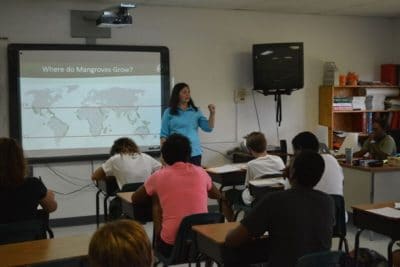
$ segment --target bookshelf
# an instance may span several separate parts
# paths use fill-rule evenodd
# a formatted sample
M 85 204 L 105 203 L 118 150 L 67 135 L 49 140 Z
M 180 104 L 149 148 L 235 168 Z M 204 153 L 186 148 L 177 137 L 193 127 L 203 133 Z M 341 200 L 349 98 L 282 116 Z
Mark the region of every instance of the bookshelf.
M 361 86 L 320 86 L 319 91 L 319 124 L 328 127 L 328 145 L 332 150 L 335 137 L 333 131 L 358 132 L 365 135 L 367 134 L 367 121 L 376 116 L 387 116 L 392 110 L 377 109 L 365 110 L 352 110 L 347 104 L 343 104 L 343 108 L 349 110 L 334 110 L 339 108 L 334 106 L 335 98 L 350 98 L 356 96 L 365 96 L 365 89 L 370 88 L 377 88 L 375 89 L 384 88 L 399 88 L 398 86 L 370 85 L 365 85 Z

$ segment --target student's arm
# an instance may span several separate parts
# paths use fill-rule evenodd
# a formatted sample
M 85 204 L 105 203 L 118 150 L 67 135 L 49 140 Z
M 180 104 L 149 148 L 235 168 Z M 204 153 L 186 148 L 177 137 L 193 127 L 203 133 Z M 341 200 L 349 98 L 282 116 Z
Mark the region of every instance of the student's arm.
M 142 185 L 136 190 L 134 194 L 132 194 L 132 204 L 141 203 L 142 203 L 150 199 L 151 196 L 147 194 L 146 190 L 144 186 L 145 185 Z
M 360 151 L 353 153 L 353 157 L 362 157 L 369 151 L 366 149 L 361 149 Z
M 166 109 L 163 114 L 162 118 L 160 134 L 160 145 L 162 148 L 162 146 L 166 139 L 170 134 L 169 123 L 169 109 Z
M 241 224 L 227 234 L 225 241 L 225 244 L 230 247 L 237 247 L 244 243 L 250 239 L 250 236 L 248 231 L 246 227 Z
M 106 178 L 106 174 L 103 169 L 104 168 L 100 167 L 96 169 L 93 173 L 91 177 L 91 178 L 93 181 L 104 180 Z
M 57 203 L 55 199 L 55 196 L 53 192 L 49 190 L 47 190 L 45 197 L 40 200 L 39 203 L 44 210 L 49 213 L 50 213 L 56 210 L 57 208 Z
M 214 199 L 218 200 L 219 204 L 223 214 L 228 221 L 234 221 L 234 215 L 233 211 L 229 202 L 226 198 L 225 195 L 220 192 L 212 182 L 212 184 L 211 188 L 208 192 L 208 196 L 210 199 Z
M 208 189 L 208 197 L 211 199 L 215 199 L 219 200 L 223 197 L 221 193 L 216 187 L 213 183 L 211 183 L 211 187 L 209 191 Z

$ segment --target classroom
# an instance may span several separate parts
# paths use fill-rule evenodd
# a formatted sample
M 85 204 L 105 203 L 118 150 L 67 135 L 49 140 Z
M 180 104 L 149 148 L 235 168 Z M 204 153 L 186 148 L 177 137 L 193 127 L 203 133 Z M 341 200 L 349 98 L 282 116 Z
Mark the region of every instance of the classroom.
M 225 153 L 240 145 L 244 136 L 253 131 L 263 132 L 268 139 L 268 145 L 279 146 L 280 140 L 287 140 L 287 153 L 294 153 L 290 141 L 299 133 L 305 131 L 316 132 L 320 123 L 320 87 L 323 83 L 324 63 L 334 61 L 339 75 L 355 71 L 361 81 L 380 81 L 382 64 L 400 64 L 400 34 L 400 3 L 395 0 L 376 0 L 372 1 L 356 0 L 321 1 L 313 0 L 289 1 L 263 1 L 251 0 L 229 1 L 216 0 L 212 1 L 140 0 L 133 2 L 137 6 L 129 11 L 133 17 L 132 26 L 111 29 L 111 37 L 92 39 L 71 37 L 71 10 L 99 11 L 118 5 L 117 1 L 67 0 L 54 1 L 48 0 L 2 0 L 0 4 L 0 137 L 10 137 L 9 86 L 7 48 L 9 44 L 41 44 L 84 45 L 88 43 L 99 45 L 148 46 L 166 46 L 169 51 L 169 70 L 171 91 L 174 84 L 184 82 L 190 85 L 191 95 L 197 105 L 207 118 L 209 104 L 214 104 L 216 108 L 215 127 L 211 133 L 199 131 L 202 149 L 202 165 L 209 167 L 221 166 L 231 162 Z M 42 179 L 47 188 L 55 192 L 59 208 L 49 216 L 57 237 L 57 227 L 69 227 L 96 223 L 96 194 L 98 190 L 91 180 L 92 173 L 105 160 L 93 160 L 53 162 L 35 164 L 32 169 L 33 175 Z M 282 95 L 282 120 L 279 126 L 276 121 L 276 103 L 273 95 L 265 96 L 253 90 L 253 74 L 252 45 L 257 44 L 302 42 L 304 46 L 304 87 L 287 95 Z M 235 101 L 235 96 L 239 90 L 245 94 L 241 101 Z M 376 200 L 386 193 L 376 189 Z M 382 242 L 382 252 L 386 256 L 386 242 Z M 104 214 L 101 197 L 99 213 Z M 216 200 L 209 200 L 210 205 L 217 206 Z M 326 135 L 317 137 L 323 140 L 328 143 Z M 366 197 L 356 195 L 355 202 Z M 362 174 L 355 173 L 360 181 Z M 369 186 L 363 194 L 369 194 Z M 389 196 L 398 194 L 390 191 Z M 345 177 L 350 173 L 345 169 Z

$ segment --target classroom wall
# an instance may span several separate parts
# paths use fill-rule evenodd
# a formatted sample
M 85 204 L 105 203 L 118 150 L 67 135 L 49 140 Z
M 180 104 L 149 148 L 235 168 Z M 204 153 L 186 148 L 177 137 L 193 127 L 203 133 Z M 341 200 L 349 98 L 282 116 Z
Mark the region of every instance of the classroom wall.
M 400 64 L 400 18 L 396 19 L 393 19 L 392 25 L 393 33 L 393 40 L 394 38 L 393 45 L 394 49 L 392 53 L 393 53 L 394 58 L 392 63 Z
M 381 63 L 393 60 L 394 40 L 395 25 L 400 24 L 391 20 L 375 18 L 357 18 L 340 16 L 292 15 L 256 12 L 202 9 L 139 6 L 133 10 L 134 24 L 130 27 L 112 30 L 112 39 L 98 39 L 97 44 L 138 45 L 163 45 L 170 48 L 171 77 L 174 82 L 185 81 L 191 86 L 193 99 L 207 115 L 207 103 L 215 103 L 217 107 L 217 124 L 214 132 L 210 134 L 201 134 L 203 145 L 213 151 L 205 149 L 203 165 L 217 165 L 227 161 L 222 154 L 228 149 L 232 148 L 248 132 L 261 129 L 267 136 L 270 144 L 278 144 L 278 139 L 290 140 L 299 131 L 316 129 L 318 119 L 318 87 L 322 81 L 322 69 L 324 61 L 335 61 L 340 73 L 357 72 L 362 80 L 379 80 L 379 67 Z M 4 43 L 47 43 L 84 44 L 84 38 L 70 38 L 70 10 L 100 10 L 109 6 L 87 1 L 37 1 L 7 0 L 0 3 L 0 37 L 7 37 L 6 41 L 0 41 L 0 134 L 7 134 L 8 116 L 5 108 L 7 104 L 6 95 Z M 290 96 L 283 96 L 283 121 L 278 130 L 275 121 L 275 104 L 272 96 L 267 97 L 256 93 L 253 98 L 250 89 L 244 103 L 234 104 L 234 90 L 239 88 L 252 89 L 252 71 L 251 50 L 252 44 L 270 42 L 304 42 L 304 89 L 295 92 Z M 100 162 L 83 162 L 35 166 L 35 175 L 41 175 L 49 187 L 61 193 L 68 193 L 90 183 L 89 178 L 91 172 Z M 61 206 L 53 217 L 61 218 L 94 214 L 94 188 L 89 186 L 82 191 L 65 196 L 57 195 Z M 60 177 L 54 174 L 49 167 L 61 172 Z

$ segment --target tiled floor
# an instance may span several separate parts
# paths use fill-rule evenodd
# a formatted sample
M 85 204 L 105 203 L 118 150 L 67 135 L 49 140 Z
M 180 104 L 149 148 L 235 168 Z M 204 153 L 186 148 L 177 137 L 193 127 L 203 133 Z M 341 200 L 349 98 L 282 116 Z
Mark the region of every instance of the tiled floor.
M 386 257 L 387 255 L 387 245 L 390 240 L 386 237 L 375 233 L 371 234 L 370 232 L 364 232 L 361 236 L 360 242 L 360 246 L 369 248 L 373 249 L 377 251 Z M 82 226 L 56 228 L 53 229 L 56 237 L 81 234 L 92 234 L 96 229 L 96 225 L 84 225 Z M 347 231 L 348 229 L 347 237 L 349 245 L 351 251 L 354 247 L 354 241 L 355 237 L 356 229 L 352 224 L 348 224 Z M 152 235 L 152 223 L 148 223 L 144 225 L 151 241 Z M 333 250 L 337 249 L 338 245 L 338 240 L 336 237 L 333 241 L 332 248 Z M 399 248 L 396 244 L 393 249 L 397 249 Z

